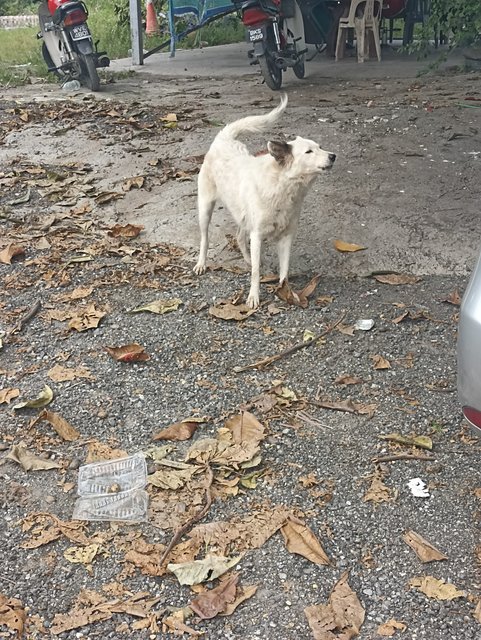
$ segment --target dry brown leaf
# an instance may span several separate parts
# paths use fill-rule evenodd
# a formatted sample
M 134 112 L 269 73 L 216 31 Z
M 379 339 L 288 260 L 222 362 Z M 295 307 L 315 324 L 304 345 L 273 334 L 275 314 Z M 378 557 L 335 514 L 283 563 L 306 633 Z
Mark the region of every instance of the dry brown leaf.
M 188 634 L 189 636 L 198 637 L 204 635 L 204 632 L 195 630 L 186 625 L 184 621 L 185 618 L 183 610 L 179 610 L 162 619 L 162 629 L 163 633 L 171 633 L 174 635 L 181 635 Z
M 95 196 L 95 202 L 100 205 L 109 203 L 113 200 L 119 199 L 124 197 L 124 193 L 114 192 L 101 192 Z
M 245 586 L 238 586 L 237 589 L 235 599 L 232 603 L 228 603 L 226 607 L 220 615 L 224 616 L 228 616 L 232 615 L 239 605 L 254 595 L 258 589 L 258 585 L 247 585 Z
M 70 423 L 57 413 L 51 411 L 43 410 L 35 421 L 35 423 L 44 420 L 49 422 L 58 435 L 65 441 L 74 441 L 79 438 L 80 434 Z
M 210 462 L 220 465 L 238 469 L 240 465 L 244 466 L 252 460 L 256 461 L 255 467 L 261 461 L 257 459 L 259 452 L 259 444 L 255 441 L 243 441 L 240 445 L 228 440 L 222 440 L 211 438 L 203 438 L 196 441 L 187 452 L 186 461 L 194 460 L 202 464 Z M 228 429 L 223 430 L 233 438 Z
M 167 489 L 176 490 L 186 485 L 186 483 L 190 481 L 193 475 L 198 472 L 198 467 L 193 465 L 187 469 L 175 469 L 163 468 L 156 471 L 152 474 L 148 475 L 148 483 L 163 489 Z
M 97 555 L 101 550 L 101 545 L 93 543 L 88 545 L 82 546 L 70 547 L 66 549 L 63 553 L 64 557 L 70 562 L 74 564 L 82 564 L 91 565 L 93 561 Z
M 15 631 L 18 639 L 24 637 L 24 629 L 27 616 L 22 603 L 18 598 L 9 598 L 0 592 L 0 626 L 5 626 L 12 631 Z
M 354 385 L 362 383 L 362 379 L 358 377 L 346 374 L 344 375 L 339 376 L 333 381 L 337 384 L 344 385 Z
M 21 442 L 18 444 L 13 446 L 7 455 L 6 458 L 20 464 L 25 471 L 31 471 L 48 470 L 61 467 L 61 464 L 52 460 L 45 460 L 34 455 L 28 452 L 25 443 Z
M 390 274 L 385 274 L 375 275 L 374 279 L 381 283 L 395 286 L 402 285 L 411 284 L 415 284 L 421 281 L 421 278 L 410 274 L 400 274 L 392 273 Z
M 210 619 L 214 617 L 225 610 L 227 605 L 235 602 L 237 585 L 239 578 L 239 574 L 235 573 L 221 581 L 218 586 L 197 596 L 190 602 L 189 607 L 202 619 Z
M 104 443 L 95 440 L 88 443 L 88 453 L 85 462 L 87 464 L 95 462 L 120 458 L 127 457 L 128 453 L 126 451 L 119 449 L 115 449 Z
M 205 558 L 189 562 L 177 563 L 169 563 L 166 568 L 174 574 L 181 585 L 193 585 L 212 580 L 222 575 L 237 564 L 243 558 L 239 556 L 231 558 L 212 554 L 207 554 Z
M 338 401 L 323 401 L 321 400 L 315 401 L 315 405 L 319 407 L 332 410 L 358 414 L 363 415 L 369 415 L 371 418 L 377 408 L 377 404 L 372 404 L 368 405 L 354 402 L 349 399 L 348 400 Z
M 83 590 L 79 595 L 72 609 L 66 614 L 56 614 L 52 623 L 51 632 L 55 635 L 76 629 L 98 621 L 110 619 L 115 613 L 122 613 L 140 618 L 147 617 L 151 608 L 160 601 L 160 597 L 149 597 L 148 592 L 141 592 L 124 599 L 106 600 L 104 595 L 93 591 Z
M 145 180 L 146 179 L 142 176 L 138 176 L 130 178 L 129 178 L 125 180 L 122 184 L 122 187 L 123 191 L 129 191 L 134 188 L 135 188 L 139 189 L 143 187 Z
M 131 310 L 131 313 L 149 312 L 161 315 L 167 313 L 177 310 L 182 303 L 182 300 L 178 298 L 174 298 L 172 299 L 158 299 L 144 305 L 142 305 Z
M 380 625 L 377 630 L 377 634 L 381 636 L 387 637 L 391 637 L 395 634 L 397 630 L 404 632 L 407 627 L 407 625 L 394 619 L 391 619 L 386 622 Z
M 134 225 L 130 224 L 124 225 L 117 224 L 108 231 L 108 235 L 115 237 L 130 238 L 134 238 L 138 236 L 144 228 L 144 225 Z
M 334 299 L 333 296 L 320 296 L 315 300 L 316 305 L 323 307 L 327 306 L 332 303 Z
M 252 309 L 246 304 L 238 304 L 236 305 L 229 301 L 219 301 L 217 304 L 209 308 L 209 314 L 217 318 L 224 320 L 230 320 L 241 321 L 247 318 L 256 312 L 256 309 Z
M 11 264 L 12 259 L 17 256 L 25 254 L 24 248 L 18 245 L 12 244 L 8 244 L 0 253 L 0 263 L 7 264 Z
M 106 316 L 106 312 L 96 309 L 94 304 L 90 304 L 89 306 L 82 310 L 77 314 L 73 315 L 68 325 L 69 329 L 74 329 L 80 332 L 88 330 L 88 329 L 97 328 L 101 319 Z
M 63 535 L 72 542 L 83 545 L 93 542 L 84 534 L 85 522 L 66 522 L 61 520 L 52 514 L 43 513 L 33 513 L 23 519 L 22 526 L 23 532 L 29 532 L 31 536 L 30 539 L 20 545 L 23 549 L 32 549 L 40 547 L 60 538 Z
M 392 433 L 388 434 L 379 436 L 380 439 L 391 441 L 400 444 L 408 446 L 415 447 L 431 451 L 433 447 L 432 439 L 427 436 L 404 436 L 398 433 Z
M 70 368 L 57 364 L 46 373 L 48 377 L 55 382 L 61 382 L 70 381 L 74 380 L 78 378 L 85 378 L 91 380 L 95 380 L 88 368 L 82 365 L 76 368 Z
M 104 347 L 111 357 L 120 362 L 133 362 L 146 361 L 150 359 L 150 356 L 145 352 L 145 348 L 135 342 L 131 344 L 118 347 Z
M 301 520 L 291 517 L 287 521 L 281 528 L 281 532 L 287 548 L 289 552 L 303 556 L 315 564 L 326 565 L 333 565 L 314 534 Z
M 240 414 L 234 416 L 228 419 L 225 424 L 225 428 L 231 431 L 234 443 L 239 444 L 248 441 L 254 441 L 258 443 L 265 438 L 265 431 L 264 427 L 257 419 L 254 415 L 247 411 L 245 411 Z
M 152 438 L 154 441 L 161 440 L 165 440 L 184 441 L 190 439 L 197 429 L 200 423 L 204 423 L 208 420 L 204 419 L 192 418 L 187 418 L 179 422 L 173 424 L 156 433 Z
M 367 249 L 360 245 L 345 242 L 345 241 L 335 239 L 333 244 L 336 250 L 340 252 L 355 252 Z
M 313 633 L 314 640 L 349 640 L 357 636 L 364 621 L 365 612 L 357 596 L 348 583 L 348 573 L 346 570 L 335 585 L 331 593 L 327 604 L 314 605 L 303 609 Z
M 198 525 L 193 528 L 189 535 L 198 548 L 211 548 L 221 555 L 225 555 L 233 553 L 241 553 L 247 550 L 259 548 L 277 532 L 286 522 L 288 517 L 293 516 L 292 511 L 283 506 L 278 506 L 274 508 L 260 508 L 246 516 L 234 518 L 229 522 L 214 522 Z
M 467 595 L 462 591 L 458 590 L 453 584 L 447 583 L 443 580 L 436 579 L 432 576 L 413 577 L 409 582 L 409 585 L 417 589 L 430 598 L 441 600 L 451 600 Z
M 302 290 L 296 291 L 291 288 L 287 280 L 284 280 L 280 286 L 275 291 L 277 297 L 286 303 L 304 308 L 307 308 L 309 303 L 308 300 L 309 296 L 314 292 L 321 277 L 320 275 L 316 275 L 311 280 Z
M 93 292 L 94 288 L 93 286 L 81 287 L 83 286 L 75 288 L 70 294 L 67 294 L 67 299 L 74 300 L 82 299 L 88 297 Z
M 158 564 L 165 550 L 165 545 L 160 543 L 148 543 L 142 537 L 129 543 L 125 553 L 125 561 L 137 566 L 143 575 L 160 576 L 167 574 L 168 572 L 165 561 L 162 565 Z M 167 562 L 186 562 L 194 560 L 200 549 L 193 540 L 187 540 L 176 545 L 167 558 Z M 163 524 L 165 527 L 165 520 Z
M 389 502 L 395 500 L 395 495 L 390 488 L 385 485 L 382 479 L 378 473 L 373 478 L 370 486 L 363 498 L 364 502 L 371 501 L 377 504 L 384 502 Z
M 391 365 L 389 361 L 382 356 L 378 354 L 370 357 L 373 362 L 374 369 L 379 370 L 390 369 Z
M 16 388 L 5 388 L 0 390 L 0 404 L 7 403 L 8 405 L 11 401 L 11 400 L 19 396 L 20 394 L 20 390 Z
M 53 392 L 49 386 L 45 385 L 41 392 L 39 393 L 37 397 L 31 400 L 23 401 L 14 405 L 13 409 L 16 410 L 26 408 L 41 408 L 48 405 L 52 401 L 53 397 Z
M 474 618 L 478 621 L 477 622 L 481 623 L 481 599 L 479 600 L 478 601 L 476 607 L 473 613 Z
M 407 530 L 402 537 L 405 542 L 414 550 L 421 562 L 426 563 L 434 561 L 448 560 L 447 556 L 434 547 L 434 546 L 421 536 L 412 530 Z
M 298 481 L 303 487 L 308 488 L 319 485 L 319 481 L 317 477 L 315 472 L 312 472 L 304 476 L 299 476 Z
M 451 292 L 447 297 L 441 300 L 441 302 L 446 302 L 455 306 L 460 306 L 462 300 L 460 295 L 458 291 L 456 290 L 452 292 Z

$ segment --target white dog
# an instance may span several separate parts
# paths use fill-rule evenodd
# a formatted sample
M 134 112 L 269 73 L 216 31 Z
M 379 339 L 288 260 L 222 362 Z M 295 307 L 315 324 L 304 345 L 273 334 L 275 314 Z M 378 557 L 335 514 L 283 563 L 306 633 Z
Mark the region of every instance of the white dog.
M 205 272 L 208 247 L 208 228 L 216 201 L 221 200 L 230 212 L 238 226 L 237 242 L 244 258 L 251 267 L 251 285 L 247 303 L 252 309 L 259 305 L 261 246 L 264 239 L 276 239 L 278 248 L 280 283 L 287 280 L 291 247 L 295 235 L 303 201 L 310 185 L 318 174 L 331 168 L 336 158 L 335 154 L 323 150 L 313 141 L 298 137 L 290 143 L 269 141 L 267 145 L 268 153 L 258 156 L 251 155 L 245 145 L 236 139 L 244 132 L 260 132 L 275 122 L 286 108 L 287 96 L 283 95 L 279 106 L 266 115 L 245 117 L 226 126 L 218 133 L 206 155 L 198 177 L 198 205 L 201 236 L 199 259 L 193 271 L 199 275 Z M 247 247 L 250 240 L 250 255 Z

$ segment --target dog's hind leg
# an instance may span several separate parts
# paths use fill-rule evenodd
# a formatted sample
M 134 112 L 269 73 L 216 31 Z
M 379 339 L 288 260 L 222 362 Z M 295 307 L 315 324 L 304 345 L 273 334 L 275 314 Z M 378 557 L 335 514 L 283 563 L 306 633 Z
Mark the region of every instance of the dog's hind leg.
M 194 268 L 194 271 L 198 276 L 206 271 L 206 262 L 209 242 L 208 235 L 208 230 L 217 195 L 215 183 L 211 178 L 207 170 L 202 167 L 199 174 L 198 187 L 198 209 L 200 233 L 201 235 L 199 256 L 197 264 Z
M 251 266 L 251 262 L 248 245 L 248 236 L 246 231 L 244 227 L 239 226 L 237 233 L 237 243 L 240 250 L 242 254 L 244 259 L 249 266 Z
M 251 283 L 249 295 L 246 303 L 252 308 L 255 308 L 259 306 L 260 289 L 260 268 L 261 258 L 262 238 L 259 233 L 253 232 L 255 233 L 251 233 L 250 239 L 251 269 Z

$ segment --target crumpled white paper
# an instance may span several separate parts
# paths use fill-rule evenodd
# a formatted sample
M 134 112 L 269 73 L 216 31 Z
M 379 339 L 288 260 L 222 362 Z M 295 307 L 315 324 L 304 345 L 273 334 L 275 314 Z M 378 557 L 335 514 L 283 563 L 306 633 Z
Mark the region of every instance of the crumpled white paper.
M 413 496 L 417 497 L 426 498 L 431 497 L 426 484 L 421 478 L 414 478 L 409 481 L 408 484 L 409 487 Z

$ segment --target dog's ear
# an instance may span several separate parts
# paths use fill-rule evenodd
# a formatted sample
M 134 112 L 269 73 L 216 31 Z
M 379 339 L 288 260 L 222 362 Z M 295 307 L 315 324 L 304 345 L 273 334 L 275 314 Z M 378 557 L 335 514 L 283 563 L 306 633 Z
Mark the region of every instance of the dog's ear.
M 290 162 L 292 158 L 292 147 L 288 143 L 281 141 L 269 141 L 267 144 L 268 151 L 275 159 L 278 163 L 284 166 Z

